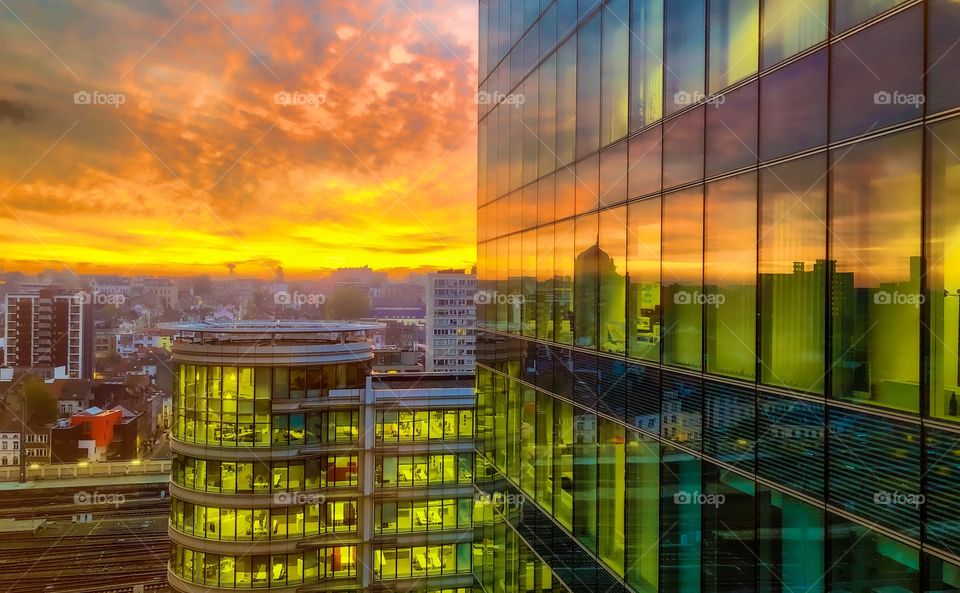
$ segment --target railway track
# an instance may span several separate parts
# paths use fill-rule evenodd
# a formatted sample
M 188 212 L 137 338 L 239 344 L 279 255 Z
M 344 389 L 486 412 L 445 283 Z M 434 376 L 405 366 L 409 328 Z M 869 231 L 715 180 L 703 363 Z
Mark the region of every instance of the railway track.
M 170 499 L 160 494 L 165 487 L 100 488 L 100 492 L 124 496 L 121 504 L 90 504 L 71 489 L 53 489 L 41 491 L 4 493 L 0 507 L 0 519 L 46 519 L 38 532 L 14 532 L 0 535 L 0 593 L 132 593 L 142 587 L 143 593 L 166 593 L 169 540 L 166 533 Z

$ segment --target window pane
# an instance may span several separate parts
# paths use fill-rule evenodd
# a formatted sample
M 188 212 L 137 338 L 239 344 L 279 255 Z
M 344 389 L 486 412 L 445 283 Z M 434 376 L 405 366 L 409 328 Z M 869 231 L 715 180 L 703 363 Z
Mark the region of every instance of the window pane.
M 760 159 L 766 161 L 827 143 L 827 75 L 828 61 L 827 50 L 822 50 L 797 62 L 784 67 L 760 79 Z
M 911 411 L 918 410 L 919 351 L 921 166 L 921 131 L 914 130 L 837 150 L 832 155 L 831 252 L 836 260 L 836 277 L 833 281 L 833 389 L 834 397 Z
M 659 547 L 659 446 L 656 440 L 628 430 L 626 434 L 625 471 L 625 513 L 626 581 L 637 591 L 643 593 L 655 593 L 658 589 Z
M 704 107 L 702 106 L 664 124 L 663 153 L 663 185 L 665 189 L 680 185 L 703 178 L 704 170 L 703 154 L 704 140 Z
M 572 166 L 559 168 L 555 175 L 555 216 L 557 220 L 563 219 L 573 215 L 576 210 L 576 188 L 577 184 L 576 173 Z
M 761 221 L 759 266 L 762 312 L 760 321 L 762 334 L 761 379 L 762 383 L 822 394 L 825 368 L 826 260 L 826 156 L 822 154 L 761 170 Z
M 630 24 L 630 130 L 636 130 L 661 118 L 663 114 L 662 108 L 663 98 L 663 0 L 633 0 L 631 7 Z
M 596 154 L 580 161 L 576 165 L 576 213 L 581 214 L 596 210 L 599 204 L 599 155 Z
M 702 307 L 683 295 L 702 294 L 703 250 L 703 188 L 696 188 L 665 196 L 663 208 L 662 269 L 664 330 L 663 363 L 698 369 L 702 367 Z
M 751 380 L 755 375 L 756 313 L 756 262 L 757 180 L 756 173 L 752 172 L 709 184 L 706 188 L 706 220 L 705 291 L 704 300 L 707 324 L 707 372 Z
M 758 486 L 758 501 L 759 521 L 757 533 L 757 555 L 764 568 L 757 570 L 758 589 L 762 591 L 802 591 L 806 593 L 823 593 L 825 587 L 823 581 L 824 538 L 822 510 L 810 504 L 764 486 Z
M 573 533 L 588 550 L 595 553 L 597 549 L 597 457 L 598 450 L 597 435 L 597 419 L 596 415 L 580 408 L 574 408 L 574 443 L 573 447 L 574 453 L 573 479 L 574 487 L 574 502 Z
M 757 160 L 757 83 L 753 82 L 717 99 L 716 103 L 710 104 L 706 110 L 706 175 L 710 176 L 755 164 Z
M 661 201 L 660 197 L 629 204 L 628 211 L 627 248 L 628 252 L 628 317 L 627 328 L 629 348 L 629 356 L 659 363 L 661 330 L 660 275 L 661 233 L 660 215 Z
M 850 1 L 834 0 L 833 5 L 833 24 L 836 35 L 886 10 L 906 1 L 907 0 L 862 0 Z
M 598 261 L 598 215 L 594 213 L 576 219 L 575 238 L 575 258 L 574 295 L 574 344 L 581 347 L 597 349 L 598 281 Z
M 625 354 L 626 330 L 625 324 L 626 292 L 626 242 L 627 210 L 626 205 L 600 212 L 600 227 L 599 231 L 600 245 L 598 268 L 598 273 L 600 284 L 600 305 L 599 342 L 601 350 L 621 354 Z
M 763 9 L 763 66 L 768 67 L 786 58 L 796 54 L 826 39 L 829 0 L 764 0 Z
M 709 88 L 712 94 L 746 77 L 756 73 L 758 64 L 759 24 L 759 0 L 710 0 L 710 27 L 710 81 Z
M 957 32 L 960 27 L 960 3 L 950 0 L 928 0 L 928 29 L 927 58 L 928 70 L 926 96 L 927 113 L 931 114 L 960 104 L 960 52 L 954 51 L 957 46 Z
M 600 129 L 600 109 L 601 19 L 599 13 L 579 29 L 577 38 L 578 46 L 576 114 L 576 154 L 579 159 L 593 152 L 599 147 Z
M 576 36 L 572 36 L 560 47 L 557 53 L 557 137 L 556 141 L 558 164 L 566 164 L 574 160 L 577 123 L 576 124 L 577 70 L 577 53 Z
M 662 126 L 659 125 L 629 139 L 629 146 L 628 197 L 630 198 L 642 196 L 661 191 L 662 131 Z
M 836 45 L 831 57 L 831 140 L 839 140 L 921 116 L 923 112 L 923 77 L 916 74 L 923 71 L 923 6 L 916 6 L 866 29 Z
M 520 292 L 522 299 L 519 305 L 521 317 L 521 330 L 523 335 L 531 337 L 536 336 L 536 298 L 537 294 L 536 287 L 537 259 L 537 238 L 535 228 L 522 233 L 521 238 L 522 254 L 521 265 Z
M 541 225 L 553 222 L 555 218 L 555 211 L 554 192 L 555 188 L 554 181 L 554 175 L 550 174 L 540 179 L 537 183 L 537 224 Z
M 928 127 L 927 139 L 929 150 L 929 183 L 928 254 L 929 268 L 927 273 L 931 338 L 930 415 L 955 421 L 960 420 L 958 409 L 960 394 L 960 367 L 957 360 L 960 347 L 960 224 L 960 120 L 954 119 Z
M 705 57 L 705 0 L 687 0 L 682 2 L 667 3 L 665 33 L 665 74 L 666 84 L 665 115 L 669 115 L 695 102 L 704 96 Z
M 608 148 L 600 154 L 600 184 L 599 197 L 600 207 L 616 204 L 626 201 L 627 195 L 628 172 L 627 168 L 628 152 L 628 143 L 625 141 Z
M 574 249 L 574 220 L 568 220 L 555 225 L 554 280 L 553 284 L 554 298 L 554 313 L 555 341 L 565 344 L 573 344 L 573 297 Z
M 625 483 L 625 432 L 623 426 L 607 419 L 600 419 L 599 433 L 597 498 L 603 503 L 598 506 L 598 551 L 600 558 L 620 576 L 624 575 L 624 513 L 626 488 Z
M 554 54 L 543 63 L 538 70 L 538 134 L 539 138 L 538 147 L 538 174 L 542 176 L 554 170 L 556 165 L 557 85 L 557 56 Z
M 554 262 L 553 225 L 547 225 L 537 228 L 537 242 L 536 267 L 537 271 L 536 324 L 537 338 L 545 340 L 553 340 L 554 335 L 553 318 L 553 286 Z
M 553 459 L 554 423 L 553 398 L 546 394 L 538 391 L 536 395 L 536 452 L 537 458 L 535 463 L 536 483 L 536 499 L 547 511 L 551 511 L 554 492 Z
M 554 400 L 554 406 L 555 428 L 553 457 L 554 461 L 554 498 L 553 502 L 554 516 L 561 524 L 572 530 L 574 485 L 573 476 L 574 467 L 573 452 L 574 446 L 573 405 L 561 400 Z
M 522 86 L 522 104 L 513 106 L 512 109 L 522 111 L 522 183 L 526 184 L 538 178 L 538 157 L 539 145 L 538 124 L 538 79 L 537 75 L 531 75 L 524 82 Z
M 602 84 L 601 97 L 602 101 L 600 146 L 604 146 L 626 135 L 628 120 L 628 93 L 629 73 L 628 68 L 629 46 L 629 0 L 610 0 L 603 10 L 602 72 L 601 77 Z

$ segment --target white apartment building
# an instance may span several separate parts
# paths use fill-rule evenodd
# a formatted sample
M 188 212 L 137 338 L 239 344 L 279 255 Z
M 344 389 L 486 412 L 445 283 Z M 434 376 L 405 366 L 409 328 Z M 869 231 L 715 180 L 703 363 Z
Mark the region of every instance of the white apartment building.
M 447 270 L 429 274 L 427 279 L 426 344 L 426 372 L 454 372 L 461 373 L 474 371 L 476 341 L 475 332 L 476 306 L 474 298 L 476 291 L 476 275 L 457 270 Z

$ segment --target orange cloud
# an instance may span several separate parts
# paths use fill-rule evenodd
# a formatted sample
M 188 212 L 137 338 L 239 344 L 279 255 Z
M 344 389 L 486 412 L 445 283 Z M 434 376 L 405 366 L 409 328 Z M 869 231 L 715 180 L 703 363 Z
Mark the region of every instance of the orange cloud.
M 54 265 L 80 272 L 221 273 L 225 262 L 241 262 L 240 274 L 266 276 L 280 263 L 291 277 L 342 266 L 365 265 L 387 269 L 463 266 L 475 260 L 475 163 L 476 9 L 436 1 L 354 2 L 348 0 L 251 2 L 170 0 L 137 6 L 68 1 L 48 8 L 27 0 L 8 0 L 9 10 L 0 9 L 0 36 L 11 41 L 0 49 L 5 66 L 0 81 L 0 211 L 0 267 L 26 270 Z

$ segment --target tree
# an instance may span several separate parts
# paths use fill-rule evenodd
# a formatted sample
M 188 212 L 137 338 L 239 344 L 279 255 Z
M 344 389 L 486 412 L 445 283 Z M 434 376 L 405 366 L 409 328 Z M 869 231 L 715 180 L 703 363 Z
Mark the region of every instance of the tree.
M 52 394 L 43 380 L 35 375 L 28 375 L 20 380 L 14 379 L 15 387 L 12 392 L 8 393 L 7 402 L 10 407 L 19 417 L 23 418 L 28 426 L 35 427 L 51 423 L 58 418 L 58 403 L 56 397 Z
M 328 320 L 350 320 L 368 317 L 370 313 L 370 299 L 363 291 L 355 287 L 337 287 L 325 302 L 325 315 Z

